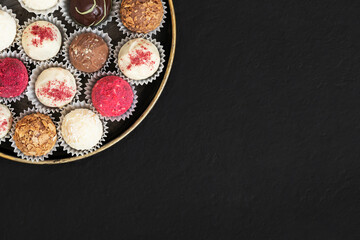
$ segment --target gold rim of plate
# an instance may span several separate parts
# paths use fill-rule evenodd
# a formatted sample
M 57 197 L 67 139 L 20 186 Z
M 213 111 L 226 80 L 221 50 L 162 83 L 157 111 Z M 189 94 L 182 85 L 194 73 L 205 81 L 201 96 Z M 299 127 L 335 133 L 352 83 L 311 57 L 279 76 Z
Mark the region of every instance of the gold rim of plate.
M 91 153 L 87 154 L 83 156 L 78 156 L 61 159 L 50 160 L 46 160 L 37 162 L 33 162 L 19 158 L 8 155 L 0 152 L 0 157 L 14 161 L 23 163 L 32 164 L 44 165 L 45 164 L 58 164 L 67 163 L 79 160 L 90 157 L 105 150 L 109 148 L 124 138 L 138 126 L 146 117 L 150 112 L 156 103 L 160 96 L 168 80 L 173 63 L 175 54 L 176 44 L 176 20 L 174 6 L 172 0 L 168 0 L 171 15 L 172 29 L 172 35 L 171 50 L 165 74 L 160 86 L 155 96 L 148 107 L 141 116 L 137 119 L 135 123 L 130 126 L 127 130 L 118 137 L 104 145 L 97 150 Z

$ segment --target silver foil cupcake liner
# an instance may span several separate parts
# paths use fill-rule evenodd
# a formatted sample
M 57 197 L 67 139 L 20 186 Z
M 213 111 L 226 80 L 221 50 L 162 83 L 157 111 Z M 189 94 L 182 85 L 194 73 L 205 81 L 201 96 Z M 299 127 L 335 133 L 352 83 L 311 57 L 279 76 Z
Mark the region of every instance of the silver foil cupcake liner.
M 9 15 L 15 19 L 16 27 L 16 34 L 14 39 L 11 45 L 10 45 L 6 48 L 2 50 L 0 50 L 0 54 L 1 53 L 5 51 L 10 50 L 11 47 L 15 47 L 17 45 L 15 44 L 20 44 L 19 39 L 19 35 L 20 27 L 19 20 L 17 18 L 16 14 L 12 12 L 12 10 L 7 8 L 6 6 L 2 6 L 0 3 L 0 10 L 1 10 L 8 13 Z
M 39 101 L 36 95 L 35 88 L 35 84 L 38 77 L 43 71 L 49 68 L 55 67 L 59 67 L 68 70 L 74 77 L 76 81 L 76 87 L 77 85 L 76 93 L 72 101 L 68 104 L 63 107 L 62 108 L 79 100 L 79 98 L 81 94 L 82 89 L 82 85 L 81 81 L 80 74 L 76 69 L 66 64 L 57 62 L 54 62 L 50 63 L 42 63 L 35 68 L 34 68 L 30 77 L 29 85 L 27 89 L 27 93 L 28 100 L 32 102 L 32 103 L 36 108 L 48 113 L 51 112 L 51 113 L 58 112 L 62 109 L 60 108 L 50 107 L 49 107 L 45 105 Z
M 19 53 L 10 51 L 5 51 L 0 53 L 0 59 L 9 58 L 15 58 L 21 61 L 25 66 L 27 70 L 28 74 L 29 78 L 31 74 L 30 70 L 30 67 L 28 63 L 28 57 Z M 25 97 L 26 92 L 26 88 L 20 95 L 15 97 L 9 98 L 0 97 L 0 103 L 8 103 L 15 102 L 20 100 Z
M 115 59 L 116 67 L 117 71 L 119 72 L 120 76 L 132 84 L 137 85 L 142 85 L 147 84 L 152 82 L 158 78 L 162 72 L 164 68 L 165 58 L 165 51 L 162 45 L 154 39 L 153 39 L 149 36 L 148 36 L 141 34 L 134 34 L 132 35 L 127 37 L 120 42 L 119 43 L 115 48 L 113 57 Z M 158 69 L 151 77 L 141 80 L 135 80 L 128 77 L 124 75 L 120 69 L 118 56 L 120 51 L 122 47 L 123 46 L 129 41 L 138 38 L 143 38 L 148 40 L 154 44 L 158 49 L 160 56 L 160 64 Z
M 64 0 L 58 0 L 58 3 L 54 6 L 48 9 L 44 10 L 38 10 L 32 9 L 25 5 L 24 1 L 22 0 L 18 0 L 22 8 L 23 8 L 29 12 L 34 13 L 38 15 L 47 15 L 54 12 L 59 9 L 61 2 L 66 1 Z
M 19 49 L 20 53 L 28 57 L 29 58 L 27 58 L 29 62 L 37 65 L 41 63 L 51 62 L 55 59 L 57 59 L 60 55 L 64 55 L 64 44 L 67 40 L 68 38 L 67 34 L 67 30 L 64 24 L 59 20 L 55 17 L 51 16 L 47 16 L 39 15 L 41 16 L 34 17 L 30 19 L 23 24 L 20 29 L 18 39 L 19 37 Z M 22 45 L 22 36 L 25 29 L 31 24 L 38 21 L 46 21 L 51 23 L 55 25 L 59 30 L 61 34 L 62 38 L 62 47 L 60 47 L 59 52 L 53 57 L 49 59 L 42 61 L 36 60 L 27 55 Z
M 11 137 L 10 139 L 11 145 L 14 149 L 14 151 L 17 155 L 17 156 L 21 158 L 29 161 L 34 162 L 44 161 L 45 158 L 47 158 L 54 153 L 59 146 L 59 138 L 57 134 L 57 140 L 54 146 L 50 151 L 50 152 L 45 155 L 36 157 L 37 156 L 28 156 L 22 153 L 17 147 L 13 138 L 13 137 L 15 133 L 15 129 L 17 122 L 27 115 L 35 113 L 41 113 L 46 115 L 50 117 L 54 124 L 56 125 L 56 123 L 53 116 L 52 115 L 41 110 L 40 109 L 38 110 L 33 107 L 34 108 L 29 108 L 21 113 L 20 112 L 20 116 L 15 118 L 11 129 Z
M 92 96 L 92 90 L 97 81 L 104 77 L 109 76 L 115 76 L 119 75 L 115 72 L 109 72 L 105 73 L 98 73 L 94 75 L 88 81 L 85 88 L 85 98 L 90 105 L 91 103 L 93 107 L 92 99 L 91 94 Z M 138 100 L 137 92 L 132 84 L 129 84 L 132 88 L 134 95 L 133 101 L 131 107 L 123 114 L 119 116 L 114 117 L 110 117 L 102 116 L 99 112 L 100 117 L 105 119 L 107 121 L 113 121 L 111 122 L 117 121 L 124 120 L 132 115 L 135 110 Z
M 78 101 L 71 105 L 69 105 L 65 108 L 62 110 L 60 120 L 57 124 L 58 137 L 59 141 L 60 144 L 67 153 L 72 155 L 73 156 L 82 156 L 90 153 L 95 151 L 95 150 L 99 149 L 104 142 L 108 132 L 107 122 L 102 119 L 101 116 L 92 105 L 89 104 L 84 101 Z M 84 109 L 82 108 L 88 109 L 92 111 L 99 116 L 101 123 L 102 121 L 103 127 L 103 134 L 101 140 L 93 148 L 86 150 L 77 150 L 69 146 L 65 141 L 62 136 L 61 130 L 61 126 L 64 118 L 67 114 L 76 109 Z
M 133 32 L 126 28 L 122 22 L 120 14 L 120 11 L 122 0 L 121 0 L 115 4 L 119 5 L 117 7 L 118 11 L 116 13 L 116 21 L 119 28 L 123 33 L 129 36 L 134 34 L 138 34 L 135 32 Z M 165 2 L 164 1 L 160 1 L 162 2 L 164 11 L 163 18 L 159 26 L 154 30 L 142 35 L 147 35 L 151 37 L 152 35 L 156 35 L 157 33 L 161 31 L 161 29 L 164 26 L 167 12 L 167 7 Z
M 70 15 L 69 4 L 69 0 L 63 0 L 60 5 L 62 14 L 66 22 L 67 22 L 76 29 L 77 28 L 88 28 L 74 21 Z M 93 29 L 99 28 L 97 29 L 101 29 L 105 26 L 110 22 L 112 21 L 112 19 L 116 17 L 116 12 L 118 12 L 118 5 L 114 2 L 116 1 L 112 0 L 112 6 L 111 11 L 108 17 L 99 24 L 95 26 L 89 27 Z
M 9 132 L 2 138 L 0 138 L 0 144 L 10 138 L 11 134 L 11 130 L 13 126 L 15 117 L 14 107 L 13 109 L 10 104 L 2 104 L 4 105 L 8 108 L 10 112 L 12 117 L 11 122 L 11 126 Z
M 112 41 L 108 34 L 103 32 L 104 31 L 96 29 L 88 28 L 83 28 L 79 30 L 78 30 L 71 34 L 65 43 L 63 49 L 64 57 L 64 61 L 68 63 L 69 65 L 73 66 L 70 60 L 69 53 L 69 48 L 71 44 L 71 43 L 77 35 L 84 33 L 93 33 L 101 37 L 105 41 L 108 46 L 109 52 L 108 58 L 103 67 L 97 71 L 95 72 L 89 73 L 81 71 L 77 69 L 78 71 L 87 76 L 91 76 L 96 73 L 104 71 L 108 68 L 110 63 L 111 63 L 112 53 L 113 46 L 111 42 Z

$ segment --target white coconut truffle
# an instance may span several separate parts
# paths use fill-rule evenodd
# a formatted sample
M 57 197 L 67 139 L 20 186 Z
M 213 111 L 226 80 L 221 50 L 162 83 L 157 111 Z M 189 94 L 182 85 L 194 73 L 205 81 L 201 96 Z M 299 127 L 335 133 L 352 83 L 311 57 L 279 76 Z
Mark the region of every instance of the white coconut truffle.
M 39 75 L 35 83 L 35 93 L 39 101 L 46 106 L 51 107 L 62 107 L 67 104 L 71 102 L 74 97 L 76 93 L 76 81 L 74 77 L 71 72 L 65 69 L 58 67 L 53 67 L 45 70 Z
M 49 22 L 45 21 L 36 21 L 28 26 L 24 31 L 22 37 L 22 45 L 26 54 L 32 59 L 42 61 L 47 60 L 55 56 L 59 51 L 62 43 L 62 39 L 61 34 L 58 28 L 53 24 Z
M 145 39 L 141 38 L 136 38 L 138 39 L 133 39 L 124 44 L 120 50 L 118 58 L 118 62 L 120 69 L 124 75 L 131 79 L 136 80 L 142 80 L 150 77 L 158 70 L 160 63 L 160 55 L 158 50 L 156 46 L 151 42 Z
M 6 136 L 10 129 L 12 124 L 12 115 L 10 111 L 6 105 L 0 104 L 0 138 L 2 138 Z
M 58 1 L 59 0 L 23 0 L 24 5 L 28 8 L 30 9 L 37 10 L 46 10 L 51 8 L 57 5 Z
M 15 38 L 17 30 L 17 27 L 15 19 L 8 13 L 4 11 L 0 10 L 0 31 L 1 29 L 0 38 L 0 51 L 4 50 L 4 49 L 9 47 L 13 42 Z
M 103 127 L 102 123 L 99 118 L 95 113 L 90 110 L 86 109 L 76 109 L 67 114 L 64 118 L 61 127 L 61 133 L 63 138 L 68 145 L 73 148 L 77 150 L 88 150 L 92 148 L 98 144 L 102 137 L 103 133 Z

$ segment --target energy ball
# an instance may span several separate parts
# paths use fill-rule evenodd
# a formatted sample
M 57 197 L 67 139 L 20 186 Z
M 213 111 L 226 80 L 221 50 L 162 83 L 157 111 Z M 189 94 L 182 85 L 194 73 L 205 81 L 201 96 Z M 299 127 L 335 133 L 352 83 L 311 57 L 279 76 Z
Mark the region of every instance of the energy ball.
M 105 64 L 108 58 L 109 54 L 109 49 L 105 41 L 99 36 L 93 33 L 83 33 L 76 36 L 72 41 L 69 48 L 69 55 L 70 61 L 75 68 L 79 70 L 84 72 L 89 73 L 95 72 L 101 69 Z
M 64 140 L 69 146 L 77 150 L 88 150 L 92 148 L 98 144 L 102 137 L 103 133 L 103 126 L 101 121 L 98 116 L 90 110 L 86 109 L 76 109 L 67 114 L 64 118 L 62 122 L 61 129 L 61 133 Z
M 35 83 L 35 93 L 39 101 L 46 106 L 51 107 L 62 107 L 67 104 L 71 102 L 74 97 L 76 93 L 76 81 L 74 77 L 71 72 L 65 69 L 58 67 L 53 67 L 45 70 L 39 75 Z
M 151 42 L 145 39 L 141 38 L 137 38 L 129 41 L 121 48 L 119 53 L 118 60 L 119 67 L 122 73 L 129 78 L 135 80 L 142 80 L 150 77 L 158 70 L 160 63 L 160 55 L 158 50 L 156 46 Z
M 22 37 L 22 45 L 26 54 L 31 58 L 35 60 L 42 61 L 50 59 L 54 57 L 59 51 L 61 47 L 62 41 L 61 33 L 57 27 L 53 24 L 49 22 L 45 21 L 38 21 L 29 25 L 24 31 Z
M 41 156 L 45 155 L 51 151 L 55 145 L 57 139 L 56 128 L 50 117 L 46 115 L 39 113 L 35 113 L 23 117 L 20 121 L 16 123 L 15 132 L 13 138 L 17 147 L 24 155 L 31 156 Z

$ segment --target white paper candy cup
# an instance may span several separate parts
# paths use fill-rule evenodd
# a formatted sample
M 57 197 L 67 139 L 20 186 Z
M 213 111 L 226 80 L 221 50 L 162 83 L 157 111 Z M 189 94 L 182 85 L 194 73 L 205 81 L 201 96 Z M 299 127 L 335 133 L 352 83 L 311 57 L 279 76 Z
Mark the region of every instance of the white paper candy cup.
M 121 20 L 120 11 L 122 0 L 118 1 L 120 2 L 117 2 L 118 8 L 117 6 L 118 11 L 116 13 L 116 21 L 118 26 L 123 33 L 129 36 L 137 33 L 135 32 L 133 32 L 126 28 L 122 22 Z M 150 32 L 146 33 L 146 35 L 150 36 L 155 35 L 159 32 L 160 32 L 162 27 L 164 26 L 167 12 L 167 7 L 164 1 L 162 1 L 164 11 L 163 18 L 159 26 L 154 30 Z
M 28 98 L 36 108 L 48 113 L 50 112 L 55 113 L 53 112 L 58 112 L 62 109 L 53 107 L 49 107 L 41 103 L 38 99 L 36 95 L 35 86 L 36 81 L 39 75 L 45 70 L 49 68 L 55 67 L 59 67 L 68 70 L 74 77 L 76 81 L 76 85 L 77 87 L 75 95 L 71 102 L 69 104 L 76 102 L 81 94 L 82 86 L 81 88 L 82 83 L 81 82 L 80 73 L 75 69 L 72 67 L 63 63 L 54 62 L 52 63 L 42 63 L 35 68 L 32 72 L 28 88 L 27 93 L 26 92 Z M 66 106 L 62 107 L 63 108 Z
M 11 106 L 10 104 L 2 104 L 8 107 L 6 108 L 8 108 L 10 112 L 12 117 L 11 122 L 12 120 L 11 125 L 9 132 L 2 138 L 0 138 L 0 145 L 1 143 L 6 141 L 6 139 L 10 138 L 11 134 L 11 130 L 14 123 L 15 115 L 14 110 Z
M 60 4 L 62 14 L 66 22 L 67 22 L 73 27 L 76 29 L 77 28 L 86 28 L 86 26 L 84 26 L 74 21 L 70 15 L 69 4 L 69 0 L 63 0 Z M 94 29 L 96 28 L 100 29 L 107 25 L 108 23 L 112 21 L 112 19 L 116 17 L 116 12 L 118 12 L 118 6 L 113 0 L 112 2 L 112 6 L 111 11 L 108 17 L 99 24 L 95 26 L 90 27 Z
M 65 42 L 63 51 L 64 53 L 64 61 L 66 61 L 69 65 L 73 66 L 71 63 L 69 55 L 69 50 L 71 43 L 77 35 L 84 33 L 93 33 L 101 37 L 106 43 L 108 47 L 109 51 L 108 59 L 107 60 L 102 68 L 95 72 L 91 73 L 83 72 L 79 70 L 81 73 L 87 76 L 91 76 L 96 73 L 99 72 L 105 71 L 105 69 L 109 67 L 109 65 L 111 62 L 112 55 L 112 50 L 113 46 L 111 42 L 112 41 L 108 34 L 103 32 L 103 31 L 96 29 L 88 28 L 84 28 L 79 30 L 78 30 L 71 34 L 66 42 Z
M 62 46 L 64 46 L 64 44 L 67 40 L 68 38 L 67 34 L 67 30 L 64 24 L 59 20 L 55 17 L 51 16 L 46 16 L 40 15 L 42 16 L 34 17 L 30 19 L 22 25 L 20 29 L 18 39 L 19 37 L 19 49 L 21 54 L 26 56 L 29 58 L 27 58 L 29 62 L 37 65 L 43 62 L 51 62 L 55 59 L 64 54 L 63 50 L 65 49 L 61 46 L 60 49 L 58 53 L 53 57 L 49 59 L 42 61 L 37 60 L 33 59 L 25 53 L 25 51 L 22 45 L 22 36 L 25 29 L 31 24 L 38 21 L 46 21 L 51 23 L 55 25 L 59 30 L 61 34 L 62 38 Z
M 28 59 L 26 56 L 16 52 L 6 51 L 0 53 L 0 59 L 8 58 L 15 58 L 21 61 L 25 66 L 28 72 L 29 77 L 30 75 L 30 67 L 28 64 Z M 21 100 L 25 95 L 26 89 L 18 96 L 10 98 L 6 98 L 0 97 L 0 103 L 6 103 L 15 102 Z
M 162 45 L 154 39 L 153 39 L 148 36 L 141 34 L 134 34 L 122 40 L 115 48 L 113 57 L 115 60 L 116 67 L 118 72 L 119 72 L 120 76 L 132 84 L 137 85 L 141 85 L 148 84 L 152 82 L 158 78 L 162 72 L 164 68 L 165 58 L 165 52 Z M 123 46 L 129 41 L 137 38 L 143 38 L 148 40 L 154 44 L 157 48 L 159 50 L 160 56 L 160 64 L 158 69 L 151 77 L 141 80 L 135 80 L 128 77 L 124 75 L 120 69 L 118 56 L 120 51 L 122 47 Z
M 0 5 L 0 10 L 1 10 L 8 13 L 11 17 L 15 19 L 16 27 L 16 34 L 14 39 L 11 45 L 10 45 L 6 48 L 2 50 L 0 50 L 0 54 L 1 53 L 5 51 L 10 50 L 11 47 L 15 47 L 17 43 L 18 45 L 19 43 L 19 36 L 18 38 L 20 27 L 19 20 L 17 18 L 15 13 L 13 13 L 11 9 L 9 9 L 5 6 Z
M 36 157 L 37 156 L 28 156 L 22 153 L 17 147 L 13 138 L 15 131 L 16 123 L 20 120 L 27 115 L 29 115 L 35 113 L 41 113 L 46 115 L 49 116 L 56 126 L 56 122 L 54 121 L 54 117 L 48 113 L 45 113 L 45 112 L 41 110 L 37 110 L 34 108 L 28 108 L 28 109 L 21 113 L 20 112 L 20 116 L 15 118 L 11 129 L 11 137 L 10 139 L 11 145 L 14 149 L 14 151 L 17 155 L 19 157 L 23 159 L 25 159 L 29 161 L 34 162 L 44 161 L 45 158 L 47 158 L 54 153 L 59 145 L 59 141 L 58 137 L 57 140 L 54 146 L 50 151 L 50 152 L 45 155 Z
M 97 81 L 104 77 L 109 76 L 115 76 L 119 75 L 115 72 L 109 72 L 105 73 L 99 73 L 95 74 L 92 78 L 90 78 L 86 85 L 85 90 L 85 99 L 86 99 L 88 103 L 93 105 L 91 96 L 92 92 L 92 90 Z M 117 121 L 124 120 L 132 115 L 135 110 L 138 99 L 137 93 L 134 86 L 131 83 L 130 85 L 132 88 L 134 95 L 133 101 L 131 107 L 123 114 L 119 116 L 115 117 L 107 117 L 103 116 L 99 113 L 101 117 L 105 119 L 107 121 L 113 121 L 111 122 Z
M 47 15 L 54 12 L 59 9 L 61 2 L 65 1 L 63 0 L 58 0 L 58 3 L 54 6 L 48 9 L 42 10 L 38 10 L 32 9 L 25 5 L 25 2 L 24 4 L 23 0 L 18 0 L 18 1 L 22 7 L 22 8 L 26 9 L 29 12 L 34 13 L 38 15 Z
M 101 146 L 104 142 L 106 137 L 107 137 L 108 129 L 106 121 L 100 117 L 100 114 L 96 111 L 94 107 L 84 101 L 78 101 L 71 105 L 69 105 L 65 108 L 63 110 L 61 113 L 60 121 L 57 123 L 57 127 L 58 135 L 60 146 L 62 146 L 67 153 L 72 155 L 73 156 L 82 156 L 92 152 L 100 148 Z M 100 119 L 103 125 L 103 134 L 101 140 L 93 148 L 86 150 L 77 150 L 69 146 L 65 141 L 62 136 L 61 130 L 61 126 L 64 118 L 67 114 L 76 109 L 82 109 L 84 108 L 89 109 L 99 116 Z

